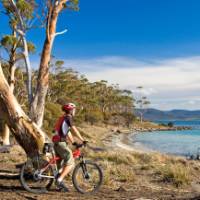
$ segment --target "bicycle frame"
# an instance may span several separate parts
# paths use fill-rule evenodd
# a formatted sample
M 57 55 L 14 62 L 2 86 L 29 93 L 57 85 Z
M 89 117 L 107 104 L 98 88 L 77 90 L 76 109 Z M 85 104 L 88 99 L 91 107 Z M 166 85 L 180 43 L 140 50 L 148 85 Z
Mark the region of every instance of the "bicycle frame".
M 62 158 L 58 156 L 56 156 L 54 151 L 52 152 L 50 153 L 52 153 L 52 157 L 45 166 L 45 167 L 41 169 L 39 174 L 38 176 L 42 178 L 48 178 L 55 179 L 55 175 L 57 171 L 58 173 L 57 162 L 61 160 L 62 160 Z M 54 172 L 54 176 L 52 176 L 42 175 L 42 173 L 46 171 L 50 165 L 54 165 L 56 168 L 56 170 Z M 79 148 L 77 149 L 75 149 L 72 154 L 73 154 L 73 158 L 76 159 L 83 158 L 83 156 Z
M 38 154 L 37 160 L 29 160 L 33 163 L 28 164 L 29 159 L 22 167 L 20 173 L 20 181 L 22 185 L 27 191 L 35 193 L 41 193 L 45 192 L 50 188 L 54 181 L 58 176 L 61 170 L 63 170 L 62 159 L 61 157 L 56 155 L 55 151 L 52 144 L 49 145 L 47 144 L 45 149 L 42 154 Z M 75 160 L 79 159 L 74 168 L 71 175 L 73 185 L 78 192 L 83 193 L 92 193 L 98 191 L 102 183 L 103 177 L 103 173 L 100 167 L 96 163 L 89 160 L 85 160 L 84 154 L 80 151 L 81 147 L 85 147 L 85 144 L 77 144 L 75 149 L 72 153 Z M 44 160 L 43 155 L 46 155 L 48 159 Z M 81 180 L 78 178 L 81 177 Z M 47 152 L 49 155 L 48 157 Z

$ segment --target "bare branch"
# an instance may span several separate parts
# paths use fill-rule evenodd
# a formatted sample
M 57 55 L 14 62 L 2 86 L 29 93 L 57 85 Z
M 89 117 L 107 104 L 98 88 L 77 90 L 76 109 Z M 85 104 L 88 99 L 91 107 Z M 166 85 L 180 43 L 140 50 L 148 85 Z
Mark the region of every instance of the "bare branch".
M 64 34 L 65 33 L 69 30 L 66 29 L 60 32 L 55 33 L 55 36 Z
M 20 29 L 15 28 L 15 31 L 21 36 L 25 36 L 25 33 Z

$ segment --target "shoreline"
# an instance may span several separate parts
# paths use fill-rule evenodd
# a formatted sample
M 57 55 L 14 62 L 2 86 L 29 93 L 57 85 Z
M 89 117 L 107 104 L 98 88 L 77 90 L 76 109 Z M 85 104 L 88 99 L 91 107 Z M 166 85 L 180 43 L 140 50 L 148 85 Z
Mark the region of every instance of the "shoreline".
M 83 134 L 84 135 L 89 137 L 87 138 L 99 138 L 98 142 L 93 139 L 92 142 L 97 143 L 98 143 L 98 146 L 104 146 L 105 149 L 112 150 L 112 149 L 116 150 L 116 151 L 120 149 L 122 150 L 149 154 L 150 153 L 159 153 L 167 155 L 169 154 L 167 154 L 154 149 L 151 149 L 140 143 L 135 142 L 134 139 L 130 138 L 131 136 L 134 137 L 134 135 L 144 133 L 150 133 L 154 131 L 158 132 L 158 131 L 162 132 L 163 131 L 175 131 L 180 130 L 184 131 L 189 129 L 181 128 L 175 127 L 171 128 L 162 126 L 151 122 L 144 122 L 143 124 L 137 123 L 134 124 L 134 127 L 130 128 L 111 126 L 106 127 L 85 125 L 81 127 L 80 128 Z M 171 155 L 174 156 L 180 156 L 178 155 Z
M 159 152 L 151 149 L 149 149 L 142 145 L 141 146 L 137 146 L 130 142 L 130 135 L 133 135 L 140 134 L 139 132 L 135 132 L 131 131 L 127 132 L 128 131 L 124 132 L 122 131 L 121 133 L 116 135 L 116 134 L 113 136 L 111 140 L 110 147 L 120 148 L 125 150 L 128 151 L 133 151 L 139 153 L 145 153 L 149 154 L 150 153 L 154 153 Z
M 175 157 L 180 157 L 184 158 L 188 157 L 186 155 L 182 155 L 170 154 L 166 153 L 156 150 L 151 149 L 140 143 L 134 142 L 133 138 L 132 140 L 130 137 L 130 136 L 134 136 L 133 137 L 138 134 L 144 133 L 149 131 L 142 131 L 138 132 L 131 130 L 127 131 L 126 129 L 125 133 L 123 130 L 122 132 L 114 135 L 113 136 L 111 140 L 110 145 L 111 147 L 120 148 L 123 150 L 130 151 L 138 153 L 142 153 L 147 154 L 157 153 L 163 155 Z M 176 131 L 175 129 L 174 131 Z
M 161 131 L 181 131 L 188 130 L 192 130 L 192 127 L 186 126 L 177 126 L 171 127 L 165 126 L 167 127 L 163 126 L 159 128 L 146 128 L 140 127 L 142 128 L 135 128 L 131 130 L 133 131 L 142 132 L 146 132 Z

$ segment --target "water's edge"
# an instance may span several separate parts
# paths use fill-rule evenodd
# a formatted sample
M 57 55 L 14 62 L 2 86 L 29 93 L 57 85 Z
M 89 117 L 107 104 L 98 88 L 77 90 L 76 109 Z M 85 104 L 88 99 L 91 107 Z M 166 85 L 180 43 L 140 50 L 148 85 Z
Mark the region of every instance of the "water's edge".
M 145 151 L 146 152 L 154 152 L 154 151 L 163 153 L 168 154 L 182 156 L 186 156 L 200 152 L 200 121 L 178 121 L 174 122 L 175 125 L 186 126 L 191 126 L 192 130 L 167 131 L 162 132 L 158 131 L 148 132 L 137 133 L 133 133 L 129 135 L 129 141 L 132 146 L 136 149 Z

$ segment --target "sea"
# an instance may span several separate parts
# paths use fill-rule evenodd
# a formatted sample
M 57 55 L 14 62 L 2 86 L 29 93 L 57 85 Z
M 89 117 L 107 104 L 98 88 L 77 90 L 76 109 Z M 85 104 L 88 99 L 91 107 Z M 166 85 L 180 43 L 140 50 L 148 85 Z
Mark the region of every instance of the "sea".
M 200 154 L 200 120 L 197 120 L 193 121 L 173 121 L 174 126 L 188 126 L 192 127 L 192 130 L 170 131 L 162 131 L 146 132 L 135 134 L 130 135 L 130 141 L 135 148 L 141 149 L 145 149 L 145 151 L 155 151 L 167 154 L 186 156 L 196 155 Z M 169 122 L 167 121 L 156 121 L 156 123 L 163 123 L 167 124 Z

